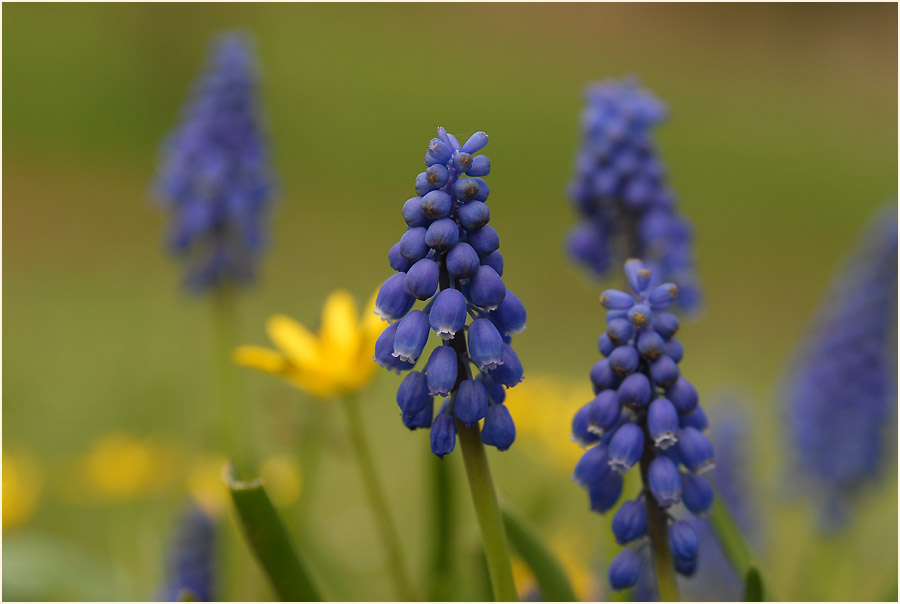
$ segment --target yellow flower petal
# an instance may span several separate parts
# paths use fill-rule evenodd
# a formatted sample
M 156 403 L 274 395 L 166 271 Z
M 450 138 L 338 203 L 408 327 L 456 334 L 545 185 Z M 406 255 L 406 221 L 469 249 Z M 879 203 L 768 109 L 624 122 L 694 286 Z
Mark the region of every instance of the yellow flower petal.
M 265 348 L 254 346 L 240 346 L 233 351 L 232 357 L 234 362 L 238 365 L 255 369 L 269 373 L 284 373 L 289 367 L 287 359 L 281 353 Z
M 302 476 L 301 469 L 296 460 L 291 457 L 283 455 L 267 457 L 260 465 L 259 473 L 263 480 L 267 491 L 274 504 L 280 507 L 288 507 L 299 499 L 302 489 Z
M 314 335 L 305 327 L 293 319 L 284 315 L 274 315 L 267 320 L 266 330 L 270 339 L 287 357 L 293 364 L 302 369 L 313 370 L 318 370 L 321 360 L 319 344 Z
M 351 378 L 356 368 L 355 361 L 361 345 L 361 334 L 357 320 L 358 312 L 357 304 L 351 295 L 343 290 L 338 290 L 329 295 L 323 307 L 322 320 L 320 335 L 322 357 L 325 364 L 332 370 L 332 374 L 341 382 Z
M 29 457 L 21 455 L 14 456 L 7 452 L 2 452 L 2 526 L 3 532 L 27 522 L 33 512 L 40 492 L 40 472 L 36 463 Z

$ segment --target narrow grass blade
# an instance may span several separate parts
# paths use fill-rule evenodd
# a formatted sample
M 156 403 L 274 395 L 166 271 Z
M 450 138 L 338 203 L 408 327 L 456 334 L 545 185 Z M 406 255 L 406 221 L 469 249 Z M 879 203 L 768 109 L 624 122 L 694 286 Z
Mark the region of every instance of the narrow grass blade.
M 543 601 L 556 601 L 573 602 L 577 600 L 568 577 L 559 562 L 543 541 L 539 534 L 523 520 L 505 506 L 501 510 L 506 530 L 507 536 L 512 546 L 524 560 L 534 573 Z
M 751 566 L 745 574 L 745 587 L 743 600 L 747 602 L 759 602 L 763 601 L 763 587 L 762 578 L 758 570 L 755 566 Z

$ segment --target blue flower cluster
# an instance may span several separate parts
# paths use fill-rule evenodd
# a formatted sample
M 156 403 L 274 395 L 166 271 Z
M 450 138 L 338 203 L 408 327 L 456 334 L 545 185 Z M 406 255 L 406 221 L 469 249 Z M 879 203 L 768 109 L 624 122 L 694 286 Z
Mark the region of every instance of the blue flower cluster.
M 404 424 L 411 429 L 431 428 L 431 450 L 440 458 L 454 450 L 456 439 L 456 420 L 473 427 L 482 419 L 481 441 L 502 451 L 508 449 L 515 439 L 515 427 L 505 403 L 505 388 L 513 387 L 523 379 L 523 368 L 511 345 L 511 337 L 525 328 L 526 310 L 517 296 L 507 289 L 501 277 L 504 265 L 496 230 L 489 224 L 488 185 L 482 177 L 490 173 L 490 161 L 485 155 L 474 155 L 489 142 L 485 132 L 476 132 L 463 145 L 443 128 L 437 128 L 438 137 L 431 140 L 425 156 L 426 170 L 415 179 L 415 196 L 406 201 L 401 212 L 408 229 L 388 253 L 388 261 L 396 272 L 383 283 L 377 296 L 375 312 L 389 323 L 375 344 L 375 359 L 382 367 L 398 372 L 411 370 L 422 356 L 431 330 L 442 343 L 431 352 L 423 371 L 411 371 L 399 386 L 397 398 Z M 435 396 L 449 397 L 434 417 Z M 427 301 L 422 310 L 411 310 L 416 300 Z M 480 374 L 473 378 L 470 365 L 474 365 Z
M 791 445 L 797 456 L 797 469 L 802 480 L 817 489 L 823 526 L 832 528 L 842 525 L 853 496 L 866 482 L 876 478 L 886 458 L 884 448 L 888 437 L 886 426 L 897 426 L 891 419 L 896 410 L 897 282 L 898 225 L 895 205 L 878 215 L 864 237 L 864 243 L 847 263 L 828 296 L 828 303 L 815 319 L 807 339 L 796 356 L 785 395 L 790 429 Z
M 686 219 L 678 212 L 676 199 L 667 182 L 666 172 L 650 131 L 666 117 L 666 110 L 663 104 L 649 92 L 640 88 L 636 80 L 630 78 L 620 82 L 612 80 L 592 85 L 586 90 L 587 104 L 581 118 L 582 140 L 569 190 L 569 196 L 582 220 L 568 234 L 568 249 L 572 257 L 598 275 L 604 275 L 612 263 L 631 257 L 642 257 L 660 282 L 673 281 L 679 284 L 679 306 L 686 311 L 698 308 L 701 302 L 699 284 L 694 271 L 691 228 Z
M 191 506 L 186 511 L 180 522 L 168 563 L 168 576 L 165 592 L 160 601 L 185 601 L 186 594 L 195 601 L 214 601 L 215 592 L 215 573 L 216 527 L 212 519 L 199 507 Z
M 192 290 L 199 292 L 220 286 L 226 282 L 245 283 L 254 278 L 258 261 L 266 242 L 264 219 L 273 190 L 273 180 L 258 107 L 258 79 L 248 43 L 238 35 L 225 35 L 215 42 L 208 66 L 195 85 L 193 93 L 183 112 L 181 123 L 168 136 L 164 144 L 162 165 L 154 186 L 161 203 L 173 213 L 167 242 L 173 252 L 187 262 L 185 282 Z
M 668 521 L 668 540 L 677 572 L 688 577 L 696 571 L 698 558 L 698 537 L 688 521 L 672 521 L 665 511 L 681 502 L 694 516 L 706 513 L 712 505 L 713 490 L 702 474 L 714 467 L 713 447 L 703 432 L 709 425 L 695 389 L 680 373 L 679 366 L 684 348 L 674 336 L 680 326 L 677 317 L 665 311 L 677 300 L 678 288 L 671 283 L 654 286 L 652 273 L 641 260 L 631 259 L 625 263 L 626 277 L 637 296 L 616 290 L 605 290 L 600 301 L 607 310 L 607 330 L 599 339 L 599 350 L 605 358 L 597 362 L 589 372 L 596 397 L 577 411 L 572 422 L 572 438 L 587 449 L 575 467 L 573 479 L 588 492 L 592 510 L 602 514 L 615 506 L 623 490 L 623 475 L 639 463 L 645 487 L 636 499 L 624 502 L 613 517 L 612 530 L 618 542 L 625 545 L 648 535 L 648 514 L 656 514 L 661 526 Z M 636 585 L 643 559 L 637 550 L 627 547 L 610 563 L 609 578 L 615 590 Z

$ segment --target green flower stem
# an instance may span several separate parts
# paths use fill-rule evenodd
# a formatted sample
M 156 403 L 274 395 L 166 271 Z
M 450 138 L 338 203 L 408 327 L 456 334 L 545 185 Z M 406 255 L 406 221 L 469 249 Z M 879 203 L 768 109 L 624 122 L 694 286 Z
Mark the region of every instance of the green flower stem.
M 405 601 L 412 601 L 416 600 L 407 572 L 400 545 L 397 531 L 390 514 L 390 510 L 378 479 L 369 445 L 366 440 L 357 397 L 351 393 L 344 397 L 344 407 L 346 411 L 351 439 L 353 443 L 367 496 L 374 512 L 398 599 Z
M 431 513 L 428 519 L 431 540 L 428 548 L 432 553 L 428 600 L 433 601 L 447 601 L 452 593 L 455 564 L 455 533 L 453 529 L 454 511 L 452 481 L 453 483 L 452 467 L 448 460 L 441 460 L 428 451 L 427 460 L 431 482 L 431 500 L 426 504 Z
M 213 292 L 213 313 L 216 344 L 215 357 L 218 377 L 219 421 L 219 445 L 223 451 L 234 463 L 239 476 L 248 478 L 252 461 L 249 457 L 248 440 L 244 435 L 246 424 L 241 403 L 239 376 L 232 361 L 232 353 L 238 342 L 238 320 L 236 306 L 236 291 L 233 286 L 223 285 Z
M 495 601 L 517 601 L 517 594 L 513 578 L 504 526 L 492 480 L 485 450 L 478 427 L 467 427 L 457 419 L 457 430 L 475 508 L 482 535 L 485 554 L 494 594 Z
M 641 476 L 644 488 L 647 522 L 647 532 L 649 536 L 660 601 L 680 601 L 675 575 L 673 559 L 669 548 L 666 513 L 650 491 L 648 483 L 649 466 L 653 458 L 653 447 L 645 447 L 640 463 Z

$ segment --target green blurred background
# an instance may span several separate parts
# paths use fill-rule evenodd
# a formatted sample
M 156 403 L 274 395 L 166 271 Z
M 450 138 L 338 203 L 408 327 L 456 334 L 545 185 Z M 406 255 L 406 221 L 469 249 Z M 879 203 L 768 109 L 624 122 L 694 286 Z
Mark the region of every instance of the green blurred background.
M 449 5 L 8 5 L 3 6 L 3 119 L 4 451 L 23 452 L 41 468 L 41 492 L 28 523 L 4 531 L 4 593 L 8 599 L 139 599 L 151 597 L 163 574 L 163 555 L 184 490 L 175 484 L 138 501 L 103 505 L 72 501 L 73 461 L 104 434 L 117 431 L 179 443 L 186 457 L 204 449 L 216 411 L 209 301 L 179 290 L 180 268 L 162 248 L 166 217 L 150 203 L 149 190 L 162 137 L 174 124 L 214 33 L 237 28 L 252 35 L 262 70 L 263 103 L 281 190 L 260 283 L 241 297 L 242 342 L 265 345 L 264 318 L 280 311 L 314 327 L 327 293 L 346 287 L 362 302 L 390 272 L 385 255 L 404 229 L 399 209 L 411 192 L 426 144 L 439 124 L 463 137 L 478 129 L 490 133 L 491 204 L 507 267 L 504 278 L 529 308 L 529 328 L 516 342 L 527 376 L 554 375 L 585 388 L 603 318 L 596 285 L 565 260 L 562 238 L 575 219 L 565 197 L 585 82 L 634 73 L 669 105 L 672 117 L 657 135 L 683 210 L 694 223 L 707 311 L 681 330 L 687 354 L 682 368 L 711 407 L 722 392 L 734 392 L 754 421 L 751 480 L 763 525 L 757 536 L 767 570 L 782 599 L 879 599 L 897 575 L 897 468 L 891 465 L 882 484 L 862 492 L 858 515 L 841 535 L 817 536 L 810 501 L 785 492 L 787 457 L 776 398 L 785 367 L 835 268 L 873 212 L 897 193 L 897 7 L 893 5 Z M 249 429 L 263 454 L 292 454 L 310 414 L 324 414 L 331 427 L 315 488 L 305 489 L 323 557 L 345 564 L 349 598 L 391 598 L 337 408 L 320 405 L 267 376 L 245 374 Z M 392 401 L 398 378 L 380 371 L 364 411 L 414 569 L 421 567 L 428 512 L 419 504 L 428 473 L 427 434 L 402 428 Z M 550 535 L 574 531 L 608 550 L 608 519 L 589 514 L 583 492 L 558 468 L 535 463 L 522 442 L 506 454 L 490 454 L 498 487 Z M 478 543 L 467 493 L 455 496 L 464 568 L 478 566 L 464 550 Z M 251 564 L 242 597 L 270 596 Z M 816 556 L 828 564 L 830 581 L 812 580 Z M 459 454 L 447 460 L 461 477 Z

